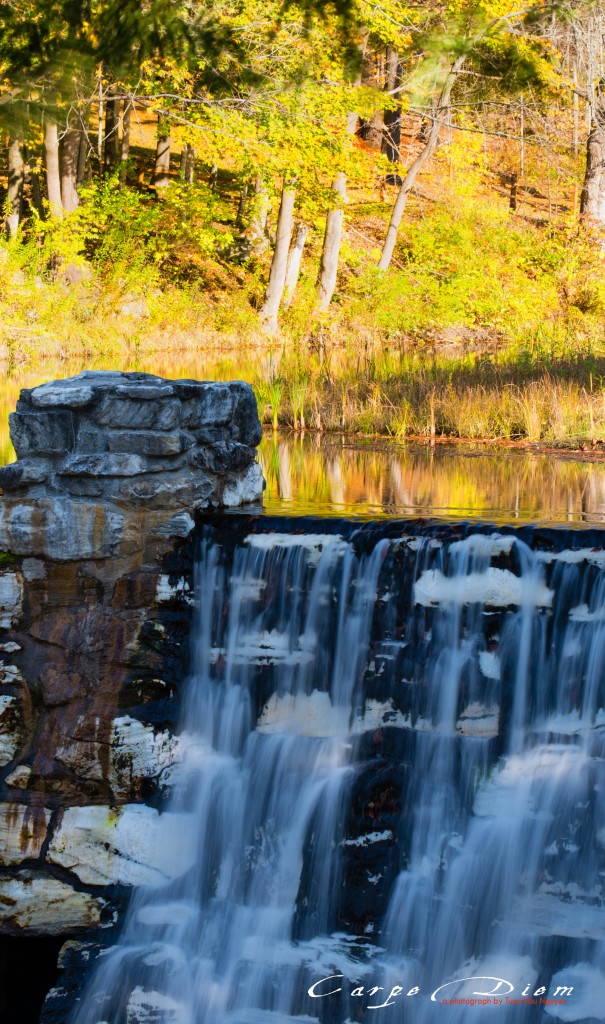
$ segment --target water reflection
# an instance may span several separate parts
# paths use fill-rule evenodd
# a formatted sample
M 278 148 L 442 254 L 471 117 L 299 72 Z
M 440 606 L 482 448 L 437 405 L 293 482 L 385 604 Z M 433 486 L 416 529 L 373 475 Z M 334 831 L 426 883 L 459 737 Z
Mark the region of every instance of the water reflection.
M 265 508 L 270 512 L 339 514 L 343 512 L 376 517 L 399 514 L 486 518 L 499 520 L 601 523 L 605 522 L 605 461 L 583 461 L 554 453 L 537 454 L 513 449 L 482 446 L 444 444 L 426 445 L 311 435 L 266 436 L 261 445 L 261 459 L 267 481 Z
M 426 445 L 309 434 L 268 434 L 261 443 L 260 458 L 267 481 L 265 505 L 268 512 L 366 515 L 374 517 L 397 514 L 487 518 L 500 520 L 605 523 L 605 460 L 575 459 L 560 453 L 536 453 L 494 446 L 441 444 Z M 131 370 L 143 370 L 171 377 L 192 377 L 198 379 L 246 379 L 246 364 L 228 352 L 222 359 L 215 356 L 156 358 L 116 367 Z M 15 459 L 8 432 L 8 414 L 14 409 L 21 387 L 33 387 L 44 381 L 80 372 L 83 366 L 64 363 L 35 372 L 18 374 L 0 381 L 0 465 Z M 98 362 L 86 368 L 109 368 Z

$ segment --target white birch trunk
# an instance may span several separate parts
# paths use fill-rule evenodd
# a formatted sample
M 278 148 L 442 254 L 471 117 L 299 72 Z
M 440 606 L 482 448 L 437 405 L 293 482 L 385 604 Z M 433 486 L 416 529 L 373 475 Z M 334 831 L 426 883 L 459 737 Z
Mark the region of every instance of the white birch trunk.
M 343 207 L 340 203 L 337 208 L 330 210 L 327 215 L 322 254 L 317 287 L 317 307 L 319 311 L 327 311 L 335 290 L 336 283 L 344 214 Z M 335 178 L 332 187 L 341 198 L 343 203 L 346 202 L 346 176 L 341 172 Z
M 278 330 L 278 313 L 285 286 L 287 264 L 293 225 L 293 215 L 296 193 L 293 188 L 283 188 L 277 223 L 276 241 L 271 266 L 270 275 L 263 306 L 260 311 L 260 315 L 264 328 L 268 333 L 275 334 Z
M 13 238 L 17 233 L 20 221 L 24 178 L 24 163 L 20 140 L 12 138 L 9 142 L 8 155 L 8 206 L 9 210 L 6 220 L 6 226 L 9 237 Z
M 282 303 L 283 308 L 288 308 L 292 302 L 299 278 L 303 252 L 307 236 L 308 230 L 306 225 L 300 223 L 298 227 L 295 239 L 288 255 L 284 292 Z

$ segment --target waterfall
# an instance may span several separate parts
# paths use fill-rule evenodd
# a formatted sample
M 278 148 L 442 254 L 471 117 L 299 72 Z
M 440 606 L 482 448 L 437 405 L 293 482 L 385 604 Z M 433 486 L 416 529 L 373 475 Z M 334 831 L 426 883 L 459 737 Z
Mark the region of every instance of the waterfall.
M 197 564 L 194 656 L 182 714 L 183 754 L 170 804 L 191 831 L 182 839 L 196 850 L 190 870 L 165 885 L 135 891 L 119 942 L 102 956 L 72 1021 L 76 1024 L 275 1024 L 369 1020 L 386 1013 L 393 1022 L 467 1021 L 469 1006 L 501 1004 L 499 1020 L 599 1020 L 605 995 L 605 760 L 605 554 L 588 546 L 565 550 L 550 537 L 481 531 L 385 529 L 379 524 L 323 534 L 317 525 L 305 533 L 204 530 Z

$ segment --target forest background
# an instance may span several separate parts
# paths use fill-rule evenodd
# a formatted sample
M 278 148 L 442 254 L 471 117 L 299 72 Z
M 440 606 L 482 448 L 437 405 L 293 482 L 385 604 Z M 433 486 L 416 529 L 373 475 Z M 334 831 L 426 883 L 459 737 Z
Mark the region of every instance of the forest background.
M 216 377 L 237 376 L 252 381 L 264 421 L 293 428 L 415 436 L 520 439 L 590 447 L 605 441 L 605 3 L 601 0 L 567 0 L 523 5 L 509 0 L 298 0 L 12 0 L 0 4 L 0 124 L 4 161 L 0 187 L 5 233 L 0 245 L 0 361 L 6 377 L 45 365 L 157 368 L 205 364 Z

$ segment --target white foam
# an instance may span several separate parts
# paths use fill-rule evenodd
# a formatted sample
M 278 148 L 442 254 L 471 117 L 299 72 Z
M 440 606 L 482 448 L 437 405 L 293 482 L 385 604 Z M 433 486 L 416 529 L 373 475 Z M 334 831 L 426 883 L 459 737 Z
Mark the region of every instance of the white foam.
M 254 633 L 244 634 L 240 637 L 237 645 L 229 654 L 233 665 L 266 664 L 294 665 L 307 663 L 313 659 L 316 639 L 314 634 L 305 635 L 306 649 L 301 646 L 302 636 L 298 641 L 298 646 L 293 648 L 291 636 L 274 629 Z M 213 648 L 209 653 L 211 663 L 215 663 L 219 658 L 226 656 L 226 650 L 222 648 Z
M 568 996 L 562 995 L 566 1002 L 561 1005 L 545 1006 L 545 1012 L 556 1019 L 569 1022 L 580 1021 L 593 1018 L 599 1020 L 603 1020 L 603 1008 L 605 1004 L 605 977 L 601 970 L 587 963 L 582 962 L 564 967 L 552 977 L 549 997 L 552 998 L 557 987 L 573 988 L 573 993 Z
M 367 700 L 362 715 L 355 717 L 351 723 L 350 708 L 333 705 L 328 692 L 315 690 L 309 695 L 273 694 L 265 706 L 256 726 L 258 732 L 267 734 L 282 733 L 320 737 L 356 735 L 384 727 L 411 728 L 410 715 L 404 717 L 391 701 L 382 703 L 375 700 Z
M 374 832 L 363 835 L 353 839 L 346 839 L 342 840 L 342 846 L 351 847 L 366 847 L 375 843 L 387 841 L 393 838 L 393 833 L 389 829 L 381 832 Z
M 251 534 L 244 540 L 247 545 L 254 548 L 266 551 L 272 550 L 277 547 L 284 549 L 293 549 L 297 548 L 306 553 L 308 562 L 312 567 L 317 565 L 325 548 L 332 547 L 339 550 L 347 546 L 341 535 L 331 534 L 324 535 L 320 534 L 309 534 L 305 535 L 272 533 L 264 533 L 260 534 Z
M 485 572 L 456 576 L 444 576 L 440 570 L 425 570 L 414 585 L 414 603 L 426 606 L 432 606 L 444 604 L 459 604 L 476 603 L 492 607 L 507 607 L 513 605 L 527 605 L 539 607 L 551 607 L 553 598 L 553 591 L 548 588 L 539 580 L 532 577 L 518 577 L 508 570 L 489 567 Z
M 515 536 L 504 536 L 497 534 L 472 534 L 464 539 L 452 542 L 449 546 L 449 551 L 453 553 L 465 553 L 495 557 L 504 554 L 510 554 L 515 542 Z
M 485 651 L 479 652 L 479 664 L 481 672 L 486 678 L 499 681 L 501 677 L 501 664 L 499 656 L 495 652 Z
M 558 553 L 542 552 L 537 552 L 536 556 L 539 561 L 546 563 L 550 563 L 556 561 L 568 564 L 577 564 L 585 561 L 596 566 L 605 566 L 605 549 L 595 549 L 581 548 L 583 549 L 567 550 Z
M 587 603 L 583 603 L 571 609 L 569 613 L 569 620 L 577 622 L 600 622 L 605 621 L 605 608 L 600 608 L 593 612 L 589 611 Z

